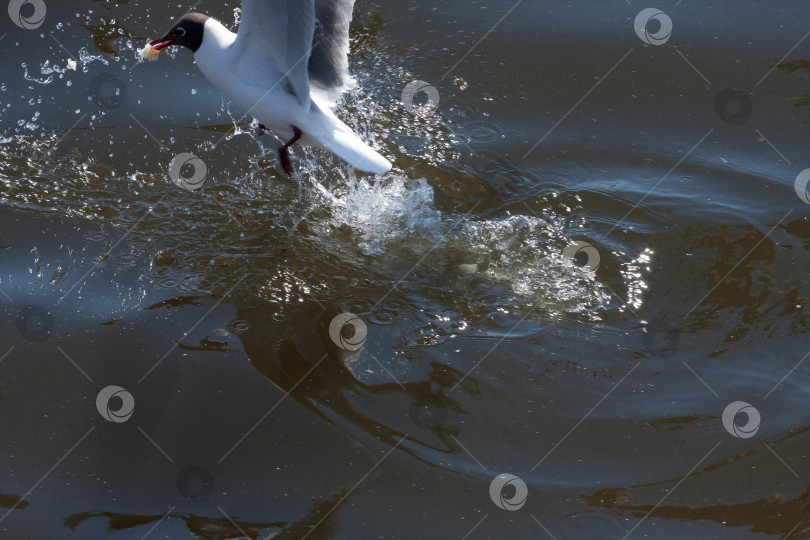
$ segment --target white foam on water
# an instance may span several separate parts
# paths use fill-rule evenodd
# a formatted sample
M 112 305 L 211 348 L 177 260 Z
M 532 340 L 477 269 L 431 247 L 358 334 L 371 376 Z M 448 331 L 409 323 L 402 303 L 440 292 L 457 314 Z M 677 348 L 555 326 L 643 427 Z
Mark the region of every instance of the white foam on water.
M 435 208 L 433 189 L 424 178 L 411 180 L 399 175 L 392 174 L 376 180 L 350 178 L 347 184 L 333 191 L 329 191 L 320 186 L 325 199 L 331 206 L 331 224 L 336 227 L 349 226 L 356 230 L 360 236 L 359 248 L 365 255 L 383 255 L 389 242 L 406 240 L 410 238 L 432 239 L 441 228 L 443 219 L 442 213 Z
M 384 178 L 348 178 L 345 183 L 331 189 L 318 184 L 323 204 L 330 208 L 329 216 L 319 223 L 320 242 L 335 243 L 334 231 L 350 229 L 354 234 L 349 237 L 357 239 L 356 248 L 364 255 L 398 260 L 403 270 L 420 263 L 443 276 L 449 272 L 461 277 L 475 274 L 508 286 L 515 298 L 539 304 L 545 311 L 556 312 L 584 313 L 605 305 L 609 300 L 609 295 L 595 273 L 581 268 L 561 255 L 562 248 L 568 243 L 563 223 L 534 216 L 515 215 L 489 219 L 443 212 L 435 208 L 433 187 L 423 178 L 412 180 L 400 175 L 391 174 Z M 352 248 L 344 236 L 345 249 Z

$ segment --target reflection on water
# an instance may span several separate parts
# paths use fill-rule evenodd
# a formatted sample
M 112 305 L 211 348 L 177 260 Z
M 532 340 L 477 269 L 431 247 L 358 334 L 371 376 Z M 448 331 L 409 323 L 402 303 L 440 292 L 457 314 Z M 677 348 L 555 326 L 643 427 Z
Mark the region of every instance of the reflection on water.
M 334 413 L 389 446 L 400 442 L 402 449 L 418 457 L 420 453 L 415 445 L 446 453 L 453 453 L 452 435 L 458 433 L 458 428 L 444 422 L 448 410 L 460 414 L 464 412 L 459 404 L 447 396 L 447 391 L 463 379 L 463 373 L 444 365 L 429 365 L 410 373 L 401 363 L 407 354 L 404 348 L 394 353 L 394 363 L 385 357 L 385 348 L 376 342 L 375 352 L 386 362 L 386 366 L 369 350 L 351 351 L 335 342 L 329 328 L 340 312 L 333 310 L 324 314 L 314 302 L 308 308 L 315 313 L 299 314 L 300 319 L 318 320 L 316 328 L 302 327 L 297 321 L 293 327 L 275 322 L 269 308 L 238 312 L 240 319 L 249 322 L 250 330 L 239 335 L 253 366 L 283 391 L 326 420 Z M 395 423 L 374 417 L 374 411 L 383 401 L 394 403 L 401 410 L 408 410 L 410 415 Z M 400 316 L 393 303 L 387 303 L 376 314 L 387 313 L 394 319 Z M 413 429 L 412 421 L 429 428 L 424 433 L 408 435 Z M 466 381 L 463 386 L 469 391 L 476 393 L 474 381 Z M 371 409 L 366 408 L 370 402 L 378 403 Z M 380 324 L 371 327 L 372 336 Z M 364 343 L 367 350 L 374 342 Z M 413 378 L 427 376 L 422 380 Z
M 483 36 L 498 5 L 447 2 L 428 11 L 390 2 L 361 15 L 352 32 L 354 66 L 361 83 L 340 108 L 343 119 L 395 161 L 395 170 L 381 179 L 353 173 L 319 150 L 294 148 L 301 175 L 293 182 L 277 169 L 274 137 L 254 135 L 250 121 L 200 79 L 186 51 L 169 52 L 154 64 L 139 64 L 134 50 L 169 17 L 146 3 L 79 2 L 84 7 L 53 6 L 53 34 L 10 35 L 1 43 L 10 75 L 0 88 L 0 226 L 1 290 L 11 300 L 3 339 L 16 347 L 0 365 L 3 409 L 21 412 L 7 418 L 0 505 L 11 512 L 0 528 L 19 537 L 64 534 L 65 526 L 78 535 L 144 533 L 156 526 L 168 536 L 282 538 L 410 537 L 416 521 L 437 537 L 537 537 L 540 522 L 557 538 L 658 537 L 810 537 L 807 503 L 805 350 L 810 292 L 807 281 L 810 228 L 793 184 L 807 138 L 794 108 L 807 106 L 800 81 L 809 61 L 793 57 L 776 62 L 791 45 L 773 37 L 755 53 L 729 42 L 733 60 L 685 24 L 713 16 L 700 6 L 671 7 L 679 50 L 641 45 L 631 30 L 636 7 L 531 5 L 505 38 L 495 31 L 452 75 L 446 70 L 459 59 L 430 51 L 463 50 Z M 114 432 L 103 426 L 31 495 L 21 496 L 87 429 L 98 387 L 119 383 L 136 397 L 134 418 Z M 494 506 L 487 491 L 493 477 L 508 471 L 529 486 L 525 507 L 512 513 Z M 727 434 L 719 417 L 732 401 L 744 401 L 761 412 L 762 425 L 754 439 Z M 170 179 L 168 164 L 181 152 L 200 157 L 207 173 L 200 189 L 184 190 Z M 436 111 L 413 114 L 399 101 L 404 87 L 415 80 L 431 80 L 442 96 Z M 176 497 L 175 475 L 192 465 L 216 479 L 206 497 Z M 719 4 L 724 29 L 757 26 L 742 10 Z M 632 45 L 634 52 L 576 108 L 572 107 Z M 230 24 L 235 3 L 204 7 Z M 728 95 L 745 96 L 744 114 L 726 109 Z M 778 34 L 807 31 L 774 15 Z M 28 324 L 34 313 L 49 315 L 46 331 Z M 538 36 L 536 20 L 555 22 Z
M 315 540 L 331 538 L 335 531 L 334 526 L 328 519 L 331 512 L 344 495 L 346 491 L 336 491 L 313 505 L 308 513 L 295 523 L 259 523 L 236 520 L 228 516 L 217 518 L 206 517 L 189 514 L 171 513 L 151 516 L 124 514 L 102 511 L 86 512 L 69 516 L 65 520 L 65 526 L 75 532 L 86 520 L 105 519 L 108 531 L 120 531 L 143 526 L 152 526 L 165 520 L 183 522 L 187 533 L 195 538 L 210 539 L 241 538 L 245 537 L 281 540 L 299 538 L 306 536 Z
M 795 60 L 797 61 L 783 62 L 776 65 L 776 69 L 782 70 L 787 74 L 792 74 L 805 71 L 810 71 L 810 60 Z M 810 109 L 810 94 L 805 93 L 800 95 L 793 95 L 788 98 L 795 107 L 807 108 Z

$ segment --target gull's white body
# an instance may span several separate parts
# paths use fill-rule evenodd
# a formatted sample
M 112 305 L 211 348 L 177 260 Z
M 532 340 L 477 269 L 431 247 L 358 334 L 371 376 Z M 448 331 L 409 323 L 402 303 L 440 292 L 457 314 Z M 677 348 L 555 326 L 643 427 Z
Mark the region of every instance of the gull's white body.
M 305 81 L 307 97 L 303 98 L 290 91 L 293 84 L 287 78 L 298 66 L 294 66 L 281 73 L 283 66 L 276 68 L 267 61 L 267 56 L 277 53 L 271 50 L 260 49 L 248 40 L 241 40 L 216 20 L 209 18 L 206 22 L 202 44 L 194 54 L 197 65 L 210 82 L 246 112 L 277 134 L 288 139 L 293 137 L 293 125 L 304 133 L 299 143 L 324 148 L 361 170 L 381 175 L 391 169 L 391 163 L 366 144 L 347 126 L 334 115 L 330 108 L 334 104 L 328 100 L 336 93 L 327 93 Z M 302 93 L 299 82 L 298 95 Z

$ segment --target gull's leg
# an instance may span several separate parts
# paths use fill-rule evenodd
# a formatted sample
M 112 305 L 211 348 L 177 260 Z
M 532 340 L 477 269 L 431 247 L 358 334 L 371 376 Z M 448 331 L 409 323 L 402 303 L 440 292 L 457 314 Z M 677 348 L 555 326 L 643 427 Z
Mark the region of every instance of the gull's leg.
M 281 147 L 278 149 L 280 161 L 286 173 L 291 178 L 294 174 L 294 170 L 288 150 L 290 146 L 294 144 L 301 138 L 303 134 L 300 129 L 294 126 L 290 126 L 293 127 L 294 137 Z

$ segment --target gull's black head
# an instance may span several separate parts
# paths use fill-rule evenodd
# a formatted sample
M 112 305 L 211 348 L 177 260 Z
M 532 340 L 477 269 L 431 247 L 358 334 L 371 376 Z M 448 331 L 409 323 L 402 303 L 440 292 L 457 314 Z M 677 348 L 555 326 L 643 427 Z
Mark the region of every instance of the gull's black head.
M 204 33 L 204 26 L 206 21 L 209 17 L 199 13 L 189 13 L 178 19 L 173 27 L 168 31 L 164 37 L 154 40 L 150 44 L 154 50 L 160 50 L 166 46 L 174 44 L 186 47 L 195 53 L 202 44 Z

